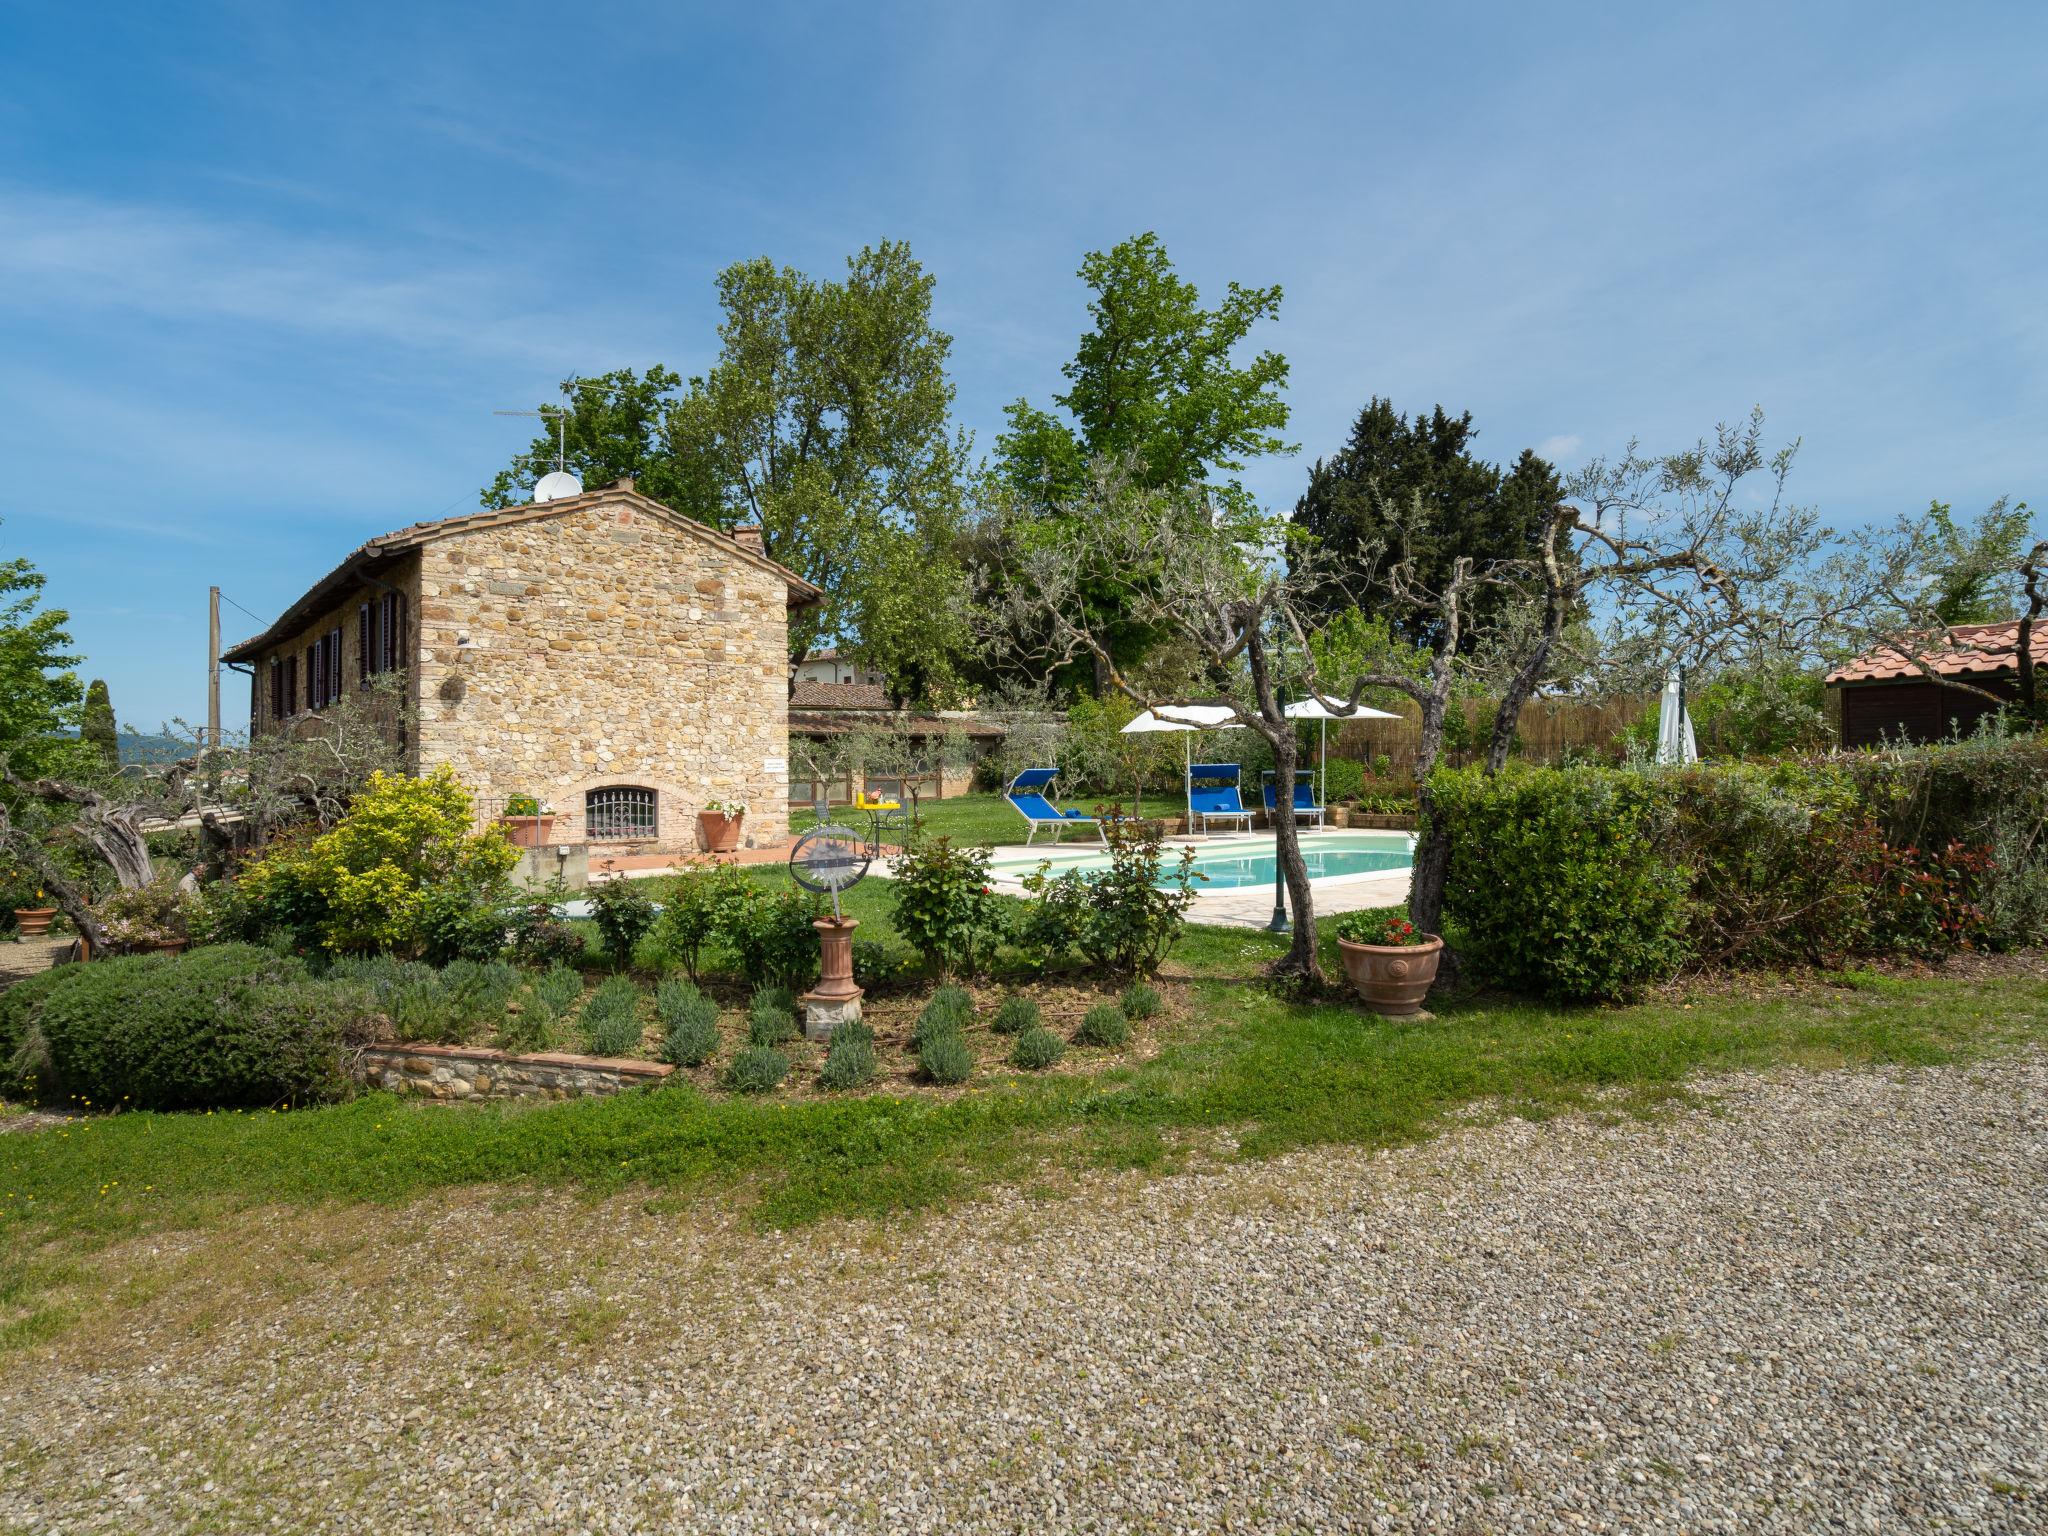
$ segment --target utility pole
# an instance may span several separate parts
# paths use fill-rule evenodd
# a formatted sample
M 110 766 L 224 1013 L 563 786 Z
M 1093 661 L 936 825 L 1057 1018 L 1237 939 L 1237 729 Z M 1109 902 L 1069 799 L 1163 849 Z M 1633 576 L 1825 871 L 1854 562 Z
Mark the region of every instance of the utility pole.
M 208 688 L 207 747 L 207 781 L 210 793 L 214 790 L 218 759 L 222 744 L 220 688 L 220 661 L 221 643 L 220 620 L 220 587 L 215 585 L 209 588 Z

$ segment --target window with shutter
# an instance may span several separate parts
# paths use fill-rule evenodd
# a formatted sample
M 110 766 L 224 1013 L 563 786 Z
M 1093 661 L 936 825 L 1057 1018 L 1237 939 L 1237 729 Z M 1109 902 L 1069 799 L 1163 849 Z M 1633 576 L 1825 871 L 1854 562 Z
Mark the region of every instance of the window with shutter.
M 299 657 L 295 654 L 285 658 L 283 662 L 283 706 L 280 712 L 280 719 L 287 718 L 297 712 L 299 707 L 298 676 Z
M 284 671 L 281 660 L 274 655 L 269 661 L 270 715 L 273 722 L 282 720 L 285 714 Z

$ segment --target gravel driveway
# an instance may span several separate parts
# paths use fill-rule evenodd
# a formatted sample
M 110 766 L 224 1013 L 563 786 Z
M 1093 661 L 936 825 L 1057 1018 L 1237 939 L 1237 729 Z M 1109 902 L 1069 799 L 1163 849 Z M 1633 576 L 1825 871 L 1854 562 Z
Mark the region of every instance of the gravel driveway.
M 1382 1154 L 1330 1152 L 1170 1179 L 1110 1178 L 1063 1199 L 1023 1193 L 900 1229 L 847 1224 L 763 1237 L 700 1203 L 469 1194 L 443 1206 L 285 1214 L 238 1229 L 130 1247 L 108 1261 L 125 1307 L 39 1355 L 9 1356 L 0 1385 L 0 1527 L 34 1530 L 611 1531 L 2048 1531 L 2048 1059 L 2038 1054 L 1959 1068 L 1720 1079 L 1709 1104 L 1651 1125 L 1583 1119 L 1469 1125 L 1426 1146 Z

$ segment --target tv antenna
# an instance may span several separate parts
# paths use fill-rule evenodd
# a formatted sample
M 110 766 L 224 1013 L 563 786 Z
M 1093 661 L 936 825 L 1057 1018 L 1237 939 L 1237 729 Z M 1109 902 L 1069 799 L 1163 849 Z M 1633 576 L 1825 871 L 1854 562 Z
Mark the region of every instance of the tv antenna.
M 571 412 L 561 407 L 543 406 L 533 410 L 494 410 L 493 414 L 508 417 L 539 418 L 555 422 L 558 439 L 556 471 L 539 478 L 533 488 L 535 502 L 543 502 L 580 494 L 583 486 L 578 478 L 566 470 L 566 424 Z
M 566 472 L 566 422 L 571 412 L 559 407 L 544 406 L 533 410 L 498 409 L 493 411 L 494 415 L 506 417 L 540 418 L 554 421 L 557 427 L 558 443 L 556 472 Z

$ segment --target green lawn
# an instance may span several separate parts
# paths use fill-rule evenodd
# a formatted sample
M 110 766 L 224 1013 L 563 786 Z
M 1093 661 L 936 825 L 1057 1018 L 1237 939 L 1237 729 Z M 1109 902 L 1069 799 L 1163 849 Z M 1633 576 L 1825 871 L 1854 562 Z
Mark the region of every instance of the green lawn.
M 685 1087 L 549 1106 L 423 1107 L 376 1093 L 346 1104 L 287 1113 L 128 1114 L 0 1138 L 0 1250 L 29 1250 L 40 1238 L 112 1235 L 150 1227 L 215 1222 L 262 1202 L 399 1201 L 445 1185 L 513 1183 L 741 1194 L 764 1223 L 794 1224 L 833 1214 L 881 1215 L 958 1199 L 1000 1179 L 1053 1189 L 1063 1171 L 1105 1167 L 1167 1168 L 1218 1149 L 1214 1133 L 1229 1132 L 1240 1156 L 1258 1157 L 1315 1144 L 1389 1145 L 1432 1133 L 1447 1113 L 1481 1099 L 1536 1117 L 1590 1101 L 1644 1109 L 1680 1092 L 1689 1074 L 1779 1064 L 1932 1063 L 2048 1038 L 2048 984 L 2038 980 L 1885 979 L 1853 972 L 1834 983 L 1760 988 L 1754 999 L 1724 987 L 1631 1008 L 1566 1009 L 1477 998 L 1446 1003 L 1433 1021 L 1388 1023 L 1344 1006 L 1290 1004 L 1254 982 L 1277 942 L 1260 933 L 1197 929 L 1173 962 L 1184 1021 L 1153 1060 L 1088 1076 L 990 1077 L 955 1098 L 888 1095 L 778 1102 L 716 1097 Z

